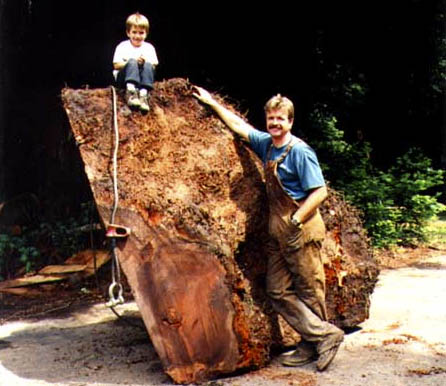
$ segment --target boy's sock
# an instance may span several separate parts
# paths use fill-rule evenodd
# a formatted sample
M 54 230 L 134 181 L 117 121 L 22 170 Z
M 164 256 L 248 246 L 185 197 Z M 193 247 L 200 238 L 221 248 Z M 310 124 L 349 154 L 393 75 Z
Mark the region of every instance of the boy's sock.
M 142 87 L 139 91 L 140 109 L 143 112 L 148 112 L 150 109 L 148 102 L 148 93 L 147 89 L 143 88 Z
M 134 84 L 129 82 L 127 83 L 126 84 L 126 88 L 127 90 L 132 92 L 136 90 L 136 88 Z
M 138 97 L 138 93 L 134 84 L 132 83 L 127 83 L 126 86 L 126 101 L 129 107 L 133 109 L 137 109 L 139 108 L 141 103 Z

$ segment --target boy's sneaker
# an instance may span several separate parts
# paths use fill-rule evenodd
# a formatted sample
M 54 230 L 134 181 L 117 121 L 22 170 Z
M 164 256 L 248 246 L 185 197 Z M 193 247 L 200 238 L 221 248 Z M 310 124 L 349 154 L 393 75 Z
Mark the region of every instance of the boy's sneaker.
M 137 90 L 131 90 L 127 89 L 125 94 L 127 105 L 132 109 L 136 109 L 140 108 L 141 103 L 138 97 L 138 93 Z
M 140 107 L 141 112 L 146 113 L 150 111 L 149 100 L 149 95 L 147 94 L 143 95 L 140 95 L 139 99 L 140 103 L 139 109 Z

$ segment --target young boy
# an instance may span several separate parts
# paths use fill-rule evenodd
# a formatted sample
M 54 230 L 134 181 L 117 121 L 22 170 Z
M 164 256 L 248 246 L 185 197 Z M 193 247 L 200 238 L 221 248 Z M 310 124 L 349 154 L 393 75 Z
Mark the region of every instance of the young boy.
M 126 21 L 126 33 L 129 39 L 122 42 L 115 49 L 113 60 L 113 74 L 118 87 L 126 89 L 126 101 L 129 107 L 135 110 L 139 109 L 144 113 L 149 112 L 148 94 L 153 88 L 155 66 L 158 64 L 157 54 L 153 45 L 144 41 L 147 37 L 149 29 L 149 22 L 147 18 L 141 14 L 136 13 L 129 16 Z

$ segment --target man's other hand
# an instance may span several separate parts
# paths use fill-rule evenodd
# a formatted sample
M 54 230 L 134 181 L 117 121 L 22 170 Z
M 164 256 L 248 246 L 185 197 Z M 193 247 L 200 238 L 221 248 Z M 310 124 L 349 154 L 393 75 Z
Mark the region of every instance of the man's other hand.
M 211 95 L 208 91 L 200 87 L 196 86 L 194 86 L 195 93 L 194 91 L 193 96 L 203 103 L 208 104 L 206 105 L 211 105 L 215 103 L 215 101 Z

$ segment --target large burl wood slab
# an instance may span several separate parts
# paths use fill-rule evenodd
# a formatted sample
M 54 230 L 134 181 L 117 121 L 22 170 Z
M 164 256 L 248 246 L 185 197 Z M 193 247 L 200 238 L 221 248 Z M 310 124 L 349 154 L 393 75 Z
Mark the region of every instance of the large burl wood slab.
M 119 202 L 115 222 L 131 228 L 130 237 L 118 241 L 118 257 L 132 290 L 151 339 L 167 374 L 177 383 L 198 382 L 241 369 L 262 367 L 268 363 L 272 347 L 297 341 L 299 337 L 273 312 L 265 296 L 265 257 L 263 247 L 268 216 L 261 163 L 246 144 L 233 135 L 215 115 L 192 96 L 191 85 L 184 79 L 173 79 L 156 83 L 150 99 L 151 112 L 146 115 L 130 111 L 124 103 L 122 92 L 118 92 L 117 117 L 119 128 L 118 178 Z M 342 327 L 353 327 L 368 317 L 370 295 L 373 290 L 378 272 L 357 213 L 340 199 L 339 195 L 330 190 L 330 197 L 322 210 L 329 231 L 325 247 L 327 282 L 327 300 L 330 319 Z M 81 154 L 99 212 L 104 224 L 109 222 L 113 202 L 112 159 L 114 140 L 112 98 L 112 89 L 79 90 L 64 89 L 62 97 L 69 121 Z

